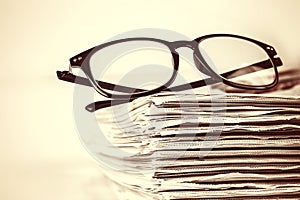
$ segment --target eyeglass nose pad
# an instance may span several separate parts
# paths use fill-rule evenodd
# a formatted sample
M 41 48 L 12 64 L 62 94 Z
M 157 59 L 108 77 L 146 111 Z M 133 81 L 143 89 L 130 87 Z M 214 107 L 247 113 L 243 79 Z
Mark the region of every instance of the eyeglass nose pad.
M 205 60 L 201 54 L 197 55 L 195 51 L 193 54 L 193 57 L 195 65 L 198 69 L 198 70 L 208 76 L 211 76 L 212 73 L 207 68 L 208 65 Z

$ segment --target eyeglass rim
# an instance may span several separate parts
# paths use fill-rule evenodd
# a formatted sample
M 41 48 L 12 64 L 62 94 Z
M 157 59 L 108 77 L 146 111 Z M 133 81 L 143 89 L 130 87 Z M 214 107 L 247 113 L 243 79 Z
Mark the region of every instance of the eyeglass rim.
M 102 95 L 109 98 L 135 98 L 143 96 L 145 96 L 157 93 L 165 89 L 172 84 L 172 83 L 175 79 L 176 78 L 179 66 L 179 55 L 175 50 L 171 44 L 170 46 L 170 42 L 164 40 L 153 38 L 142 37 L 138 37 L 136 38 L 128 38 L 111 41 L 100 45 L 93 48 L 87 53 L 86 53 L 82 63 L 81 64 L 81 68 L 85 74 L 91 82 L 96 91 Z M 126 42 L 130 42 L 132 41 L 150 41 L 159 43 L 165 45 L 169 50 L 171 54 L 173 61 L 173 72 L 172 74 L 166 82 L 165 84 L 154 89 L 140 92 L 132 94 L 112 94 L 108 92 L 99 85 L 97 81 L 93 76 L 90 66 L 90 59 L 94 54 L 95 53 L 104 48 L 112 45 L 121 43 Z
M 198 45 L 203 41 L 210 38 L 219 37 L 230 37 L 242 39 L 253 43 L 257 45 L 263 49 L 268 55 L 273 67 L 275 74 L 274 80 L 271 84 L 255 86 L 246 85 L 230 81 L 224 77 L 221 76 L 213 70 L 206 62 L 202 62 L 200 66 L 204 68 L 200 70 L 205 73 L 209 73 L 208 75 L 217 79 L 219 79 L 225 84 L 234 87 L 242 89 L 266 90 L 275 86 L 278 82 L 278 71 L 275 63 L 274 62 L 275 57 L 274 56 L 278 54 L 273 47 L 269 45 L 254 39 L 243 36 L 232 34 L 212 34 L 199 37 L 191 41 L 178 41 L 170 42 L 165 40 L 154 38 L 146 37 L 142 37 L 126 38 L 107 42 L 94 47 L 87 50 L 77 55 L 70 58 L 70 62 L 71 66 L 81 68 L 97 92 L 106 97 L 111 98 L 137 98 L 143 96 L 151 95 L 157 93 L 166 89 L 172 84 L 176 77 L 178 72 L 179 64 L 179 54 L 175 51 L 178 47 L 178 43 L 187 44 L 183 46 L 194 43 Z M 138 93 L 130 94 L 112 94 L 104 90 L 97 82 L 93 77 L 89 64 L 90 59 L 94 53 L 108 46 L 113 45 L 118 43 L 134 41 L 140 41 L 150 41 L 157 42 L 163 44 L 168 47 L 172 55 L 174 68 L 173 73 L 169 80 L 163 85 L 159 87 L 152 90 L 143 91 Z M 200 58 L 201 54 L 198 47 L 197 48 L 193 48 L 194 52 L 194 58 Z
M 231 34 L 212 34 L 203 36 L 199 37 L 194 40 L 199 44 L 204 41 L 211 38 L 222 37 L 231 37 L 245 40 L 251 42 L 256 45 L 260 47 L 265 51 L 269 58 L 273 67 L 273 68 L 275 75 L 273 82 L 265 85 L 248 85 L 234 82 L 218 74 L 213 70 L 209 67 L 207 67 L 214 76 L 218 76 L 222 78 L 223 83 L 230 86 L 241 89 L 252 90 L 265 90 L 270 89 L 277 85 L 279 81 L 279 74 L 277 68 L 275 57 L 273 57 L 277 55 L 275 48 L 270 45 L 267 44 L 257 40 L 243 36 Z M 202 56 L 201 55 L 199 48 L 195 49 L 195 51 L 198 55 L 198 56 Z M 206 63 L 202 63 L 202 65 L 206 65 L 210 66 Z M 202 60 L 205 62 L 204 58 Z

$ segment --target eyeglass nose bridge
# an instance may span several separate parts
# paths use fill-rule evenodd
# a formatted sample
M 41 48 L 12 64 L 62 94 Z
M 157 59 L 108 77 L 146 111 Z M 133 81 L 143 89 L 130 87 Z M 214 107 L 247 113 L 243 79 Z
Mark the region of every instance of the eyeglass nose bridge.
M 180 40 L 181 41 L 177 41 L 171 42 L 170 46 L 171 44 L 172 48 L 177 49 L 183 47 L 189 48 L 193 50 L 196 48 L 197 48 L 198 43 L 195 41 L 194 40 L 190 41 Z
M 174 50 L 178 49 L 179 48 L 185 47 L 190 49 L 193 50 L 193 56 L 195 67 L 201 72 L 209 76 L 213 75 L 212 74 L 211 71 L 207 69 L 207 65 L 206 67 L 205 64 L 206 63 L 203 57 L 204 56 L 199 55 L 196 53 L 196 49 L 198 49 L 198 42 L 194 40 L 190 41 L 181 40 L 179 41 L 175 41 L 170 44 Z

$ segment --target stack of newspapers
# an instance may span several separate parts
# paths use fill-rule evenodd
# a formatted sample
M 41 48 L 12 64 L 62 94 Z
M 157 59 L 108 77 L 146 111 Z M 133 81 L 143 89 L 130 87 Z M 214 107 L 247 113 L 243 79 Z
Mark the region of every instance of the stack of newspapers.
M 105 128 L 105 134 L 111 145 L 112 151 L 100 152 L 95 152 L 100 158 L 109 162 L 103 169 L 109 178 L 115 183 L 120 199 L 299 199 L 300 193 L 300 99 L 297 95 L 285 96 L 274 94 L 270 95 L 252 94 L 231 94 L 227 93 L 211 95 L 189 94 L 174 95 L 165 93 L 137 99 L 126 105 L 114 106 L 97 112 L 96 116 L 100 127 Z

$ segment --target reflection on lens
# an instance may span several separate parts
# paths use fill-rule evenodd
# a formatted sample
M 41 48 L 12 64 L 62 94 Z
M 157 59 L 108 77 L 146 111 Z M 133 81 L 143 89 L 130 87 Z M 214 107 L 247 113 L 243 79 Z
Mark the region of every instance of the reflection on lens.
M 210 66 L 214 66 L 214 70 L 219 74 L 228 73 L 223 78 L 227 79 L 232 82 L 249 86 L 265 86 L 273 83 L 275 79 L 275 71 L 272 63 L 269 57 L 265 51 L 261 47 L 254 43 L 242 39 L 231 37 L 215 37 L 204 40 L 199 43 L 199 48 L 200 52 L 205 52 L 207 56 L 204 59 L 206 63 Z
M 113 91 L 105 90 L 111 94 L 135 94 L 147 90 L 153 90 L 166 84 L 171 79 L 173 72 L 173 57 L 168 47 L 161 43 L 150 41 L 142 41 L 131 41 L 119 43 L 103 48 L 97 51 L 91 56 L 90 65 L 92 75 L 95 80 L 99 80 L 117 85 Z

